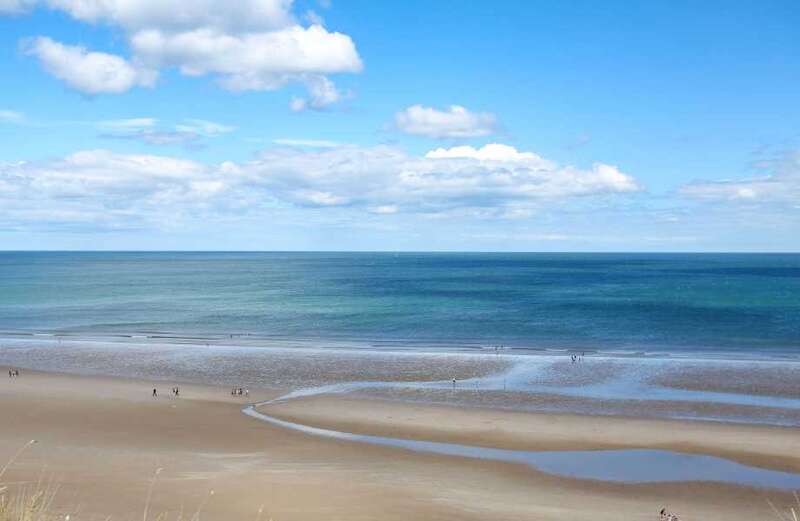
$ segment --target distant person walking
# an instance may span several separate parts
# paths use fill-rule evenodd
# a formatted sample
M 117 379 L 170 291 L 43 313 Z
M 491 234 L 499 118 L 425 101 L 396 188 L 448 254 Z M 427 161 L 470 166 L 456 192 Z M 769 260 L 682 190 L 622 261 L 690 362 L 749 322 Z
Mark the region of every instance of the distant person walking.
M 157 389 L 155 388 L 153 388 L 152 392 L 152 396 L 155 397 L 157 397 Z

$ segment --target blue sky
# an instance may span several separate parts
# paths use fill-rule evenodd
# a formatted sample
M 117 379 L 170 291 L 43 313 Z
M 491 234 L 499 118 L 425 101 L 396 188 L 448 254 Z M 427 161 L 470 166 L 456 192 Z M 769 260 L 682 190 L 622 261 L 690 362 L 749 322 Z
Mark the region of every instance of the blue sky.
M 189 249 L 645 251 L 800 251 L 800 5 L 796 2 L 410 2 L 247 0 L 232 2 L 162 0 L 0 0 L 0 249 Z

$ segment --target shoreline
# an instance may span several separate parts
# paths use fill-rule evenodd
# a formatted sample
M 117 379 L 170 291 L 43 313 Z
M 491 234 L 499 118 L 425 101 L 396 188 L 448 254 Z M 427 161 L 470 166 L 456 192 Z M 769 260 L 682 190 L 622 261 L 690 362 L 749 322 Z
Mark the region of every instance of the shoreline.
M 400 352 L 359 350 L 212 346 L 176 344 L 128 344 L 39 341 L 0 342 L 0 364 L 73 374 L 98 375 L 212 385 L 235 386 L 309 394 L 336 392 L 409 403 L 613 417 L 634 417 L 800 427 L 800 381 L 791 376 L 800 370 L 800 361 L 763 361 L 587 356 L 576 363 L 566 354 L 531 356 L 500 354 L 404 351 Z
M 56 330 L 0 330 L 0 343 L 9 342 L 73 343 L 124 346 L 144 345 L 154 347 L 184 346 L 198 348 L 207 347 L 237 349 L 275 349 L 336 351 L 367 353 L 414 354 L 426 355 L 445 354 L 520 356 L 553 356 L 585 353 L 589 356 L 626 359 L 673 359 L 677 360 L 780 363 L 790 361 L 800 361 L 800 355 L 795 346 L 790 345 L 754 351 L 721 347 L 697 346 L 692 348 L 682 345 L 640 345 L 624 348 L 618 345 L 606 346 L 569 344 L 558 346 L 534 346 L 519 342 L 508 344 L 501 341 L 421 339 L 369 339 L 332 337 L 262 336 L 252 333 L 212 333 L 196 335 L 164 332 L 113 332 L 79 333 Z M 502 344 L 500 351 L 494 349 Z

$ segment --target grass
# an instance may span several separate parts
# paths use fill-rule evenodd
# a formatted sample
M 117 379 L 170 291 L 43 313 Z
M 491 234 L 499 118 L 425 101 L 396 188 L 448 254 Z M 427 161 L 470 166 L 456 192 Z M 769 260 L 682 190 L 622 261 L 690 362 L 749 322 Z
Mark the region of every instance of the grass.
M 36 440 L 30 440 L 15 453 L 0 470 L 0 521 L 49 521 L 53 519 L 48 513 L 57 492 L 57 487 L 50 483 L 46 483 L 41 479 L 34 485 L 29 487 L 23 486 L 12 496 L 9 494 L 8 487 L 4 485 L 2 480 L 9 467 L 29 448 L 36 443 Z M 69 521 L 69 516 L 66 516 L 66 521 Z
M 788 512 L 783 512 L 774 505 L 772 501 L 768 500 L 767 501 L 769 505 L 780 521 L 800 521 L 800 497 L 797 492 L 793 493 L 795 499 L 796 505 L 789 507 Z

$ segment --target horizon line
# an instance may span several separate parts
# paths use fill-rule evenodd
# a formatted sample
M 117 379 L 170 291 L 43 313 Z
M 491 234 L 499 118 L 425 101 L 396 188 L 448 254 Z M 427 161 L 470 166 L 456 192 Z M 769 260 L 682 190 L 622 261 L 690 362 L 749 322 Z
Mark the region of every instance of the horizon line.
M 0 254 L 7 253 L 355 253 L 420 254 L 430 254 L 434 253 L 445 254 L 742 254 L 765 255 L 799 255 L 800 251 L 784 251 L 780 250 L 770 251 L 736 250 L 655 250 L 651 251 L 643 250 L 324 250 L 279 249 L 269 250 L 255 250 L 240 249 L 224 250 L 202 249 L 4 249 L 0 248 Z

